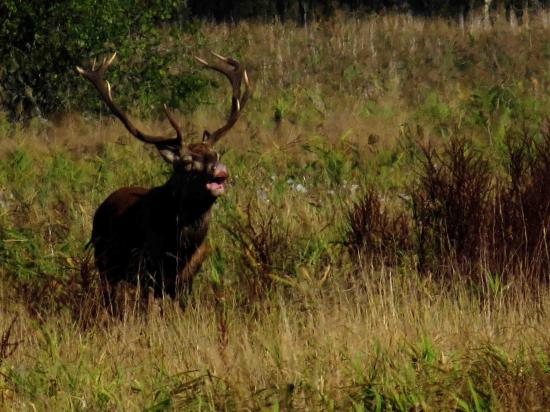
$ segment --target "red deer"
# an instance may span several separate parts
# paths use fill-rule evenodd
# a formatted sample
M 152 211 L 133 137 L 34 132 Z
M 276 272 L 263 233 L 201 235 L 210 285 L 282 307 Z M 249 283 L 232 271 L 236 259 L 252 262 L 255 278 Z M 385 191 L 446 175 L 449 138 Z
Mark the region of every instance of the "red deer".
M 211 208 L 218 197 L 224 193 L 228 170 L 212 146 L 234 126 L 250 94 L 249 81 L 245 70 L 238 61 L 214 54 L 223 64 L 211 64 L 197 57 L 197 61 L 205 67 L 223 74 L 229 81 L 232 87 L 232 98 L 230 114 L 226 123 L 214 132 L 204 131 L 203 142 L 184 144 L 181 131 L 173 116 L 165 105 L 164 109 L 167 118 L 175 132 L 175 136 L 165 136 L 148 134 L 137 128 L 113 100 L 109 82 L 103 79 L 104 74 L 115 58 L 116 53 L 96 68 L 94 64 L 90 71 L 77 67 L 77 71 L 94 85 L 100 96 L 115 116 L 119 118 L 129 132 L 140 141 L 155 145 L 164 160 L 172 165 L 173 170 L 166 184 L 149 189 L 140 187 L 124 187 L 111 194 L 97 209 L 94 216 L 91 241 L 105 299 L 110 305 L 117 286 L 122 280 L 137 286 L 142 290 L 152 289 L 156 298 L 166 295 L 172 298 L 185 298 L 191 289 L 193 279 L 207 254 L 206 236 L 208 228 Z

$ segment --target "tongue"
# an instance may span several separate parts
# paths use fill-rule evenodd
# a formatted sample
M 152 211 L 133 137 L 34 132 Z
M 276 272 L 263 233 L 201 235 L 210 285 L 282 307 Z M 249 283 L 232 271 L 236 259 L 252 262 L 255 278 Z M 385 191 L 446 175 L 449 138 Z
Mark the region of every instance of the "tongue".
M 224 188 L 223 183 L 211 182 L 212 183 L 207 183 L 206 187 L 210 190 L 216 190 Z

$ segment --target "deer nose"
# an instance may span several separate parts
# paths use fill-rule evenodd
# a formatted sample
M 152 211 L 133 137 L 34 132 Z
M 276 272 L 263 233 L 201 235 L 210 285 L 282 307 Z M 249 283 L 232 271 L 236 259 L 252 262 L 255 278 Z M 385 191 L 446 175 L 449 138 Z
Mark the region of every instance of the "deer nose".
M 216 178 L 228 178 L 229 175 L 227 169 L 225 165 L 221 163 L 215 163 L 213 166 L 213 176 Z

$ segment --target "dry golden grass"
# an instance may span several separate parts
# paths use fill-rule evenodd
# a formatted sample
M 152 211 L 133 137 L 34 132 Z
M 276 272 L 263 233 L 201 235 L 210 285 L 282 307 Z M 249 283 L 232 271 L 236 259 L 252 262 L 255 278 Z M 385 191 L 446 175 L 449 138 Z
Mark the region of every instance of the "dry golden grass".
M 9 410 L 434 410 L 545 410 L 550 403 L 550 290 L 538 284 L 521 285 L 521 276 L 495 288 L 466 282 L 458 272 L 443 283 L 415 273 L 415 256 L 410 256 L 410 265 L 387 268 L 362 267 L 349 259 L 340 243 L 347 208 L 366 181 L 384 189 L 386 205 L 405 205 L 402 195 L 416 168 L 403 149 L 406 128 L 421 130 L 437 145 L 457 130 L 481 143 L 486 151 L 499 150 L 501 128 L 505 131 L 524 120 L 535 126 L 548 108 L 548 14 L 532 16 L 529 28 L 498 24 L 490 29 L 473 20 L 462 27 L 444 20 L 428 20 L 397 15 L 359 19 L 345 17 L 300 28 L 291 25 L 252 23 L 201 26 L 201 33 L 183 34 L 184 47 L 189 54 L 203 54 L 207 48 L 242 58 L 249 68 L 255 91 L 242 120 L 221 144 L 232 179 L 230 192 L 216 204 L 210 235 L 213 253 L 198 278 L 190 306 L 184 313 L 167 305 L 162 315 L 156 306 L 146 313 L 127 313 L 123 320 L 93 313 L 94 299 L 68 280 L 77 279 L 95 208 L 112 190 L 125 185 L 161 185 L 166 172 L 156 153 L 130 138 L 121 125 L 111 118 L 96 119 L 73 113 L 49 123 L 35 121 L 25 128 L 0 122 L 0 275 L 2 288 L 0 314 L 0 409 Z M 273 266 L 266 265 L 225 229 L 245 220 L 248 206 L 257 222 L 273 213 Z M 221 122 L 227 108 L 226 90 L 219 88 L 208 96 L 210 102 L 189 115 L 177 114 L 187 133 Z M 256 277 L 266 288 L 253 297 L 248 289 Z M 169 128 L 165 121 L 144 121 L 147 129 Z M 274 242 L 287 232 L 287 241 Z
M 6 329 L 14 313 L 19 313 L 10 341 L 20 342 L 15 353 L 2 366 L 8 382 L 3 391 L 3 406 L 15 410 L 70 410 L 77 409 L 140 410 L 164 403 L 177 410 L 253 410 L 278 406 L 283 409 L 312 410 L 348 409 L 363 404 L 368 410 L 376 404 L 369 396 L 379 396 L 384 408 L 436 410 L 453 410 L 463 408 L 460 400 L 471 402 L 471 384 L 480 397 L 491 399 L 491 408 L 499 410 L 543 410 L 548 399 L 548 361 L 550 320 L 545 312 L 532 311 L 533 301 L 506 295 L 481 303 L 473 299 L 463 287 L 454 287 L 444 292 L 431 282 L 384 271 L 380 273 L 365 271 L 345 291 L 342 284 L 330 278 L 323 289 L 306 278 L 298 279 L 299 285 L 289 293 L 278 293 L 251 314 L 226 301 L 224 310 L 215 307 L 207 290 L 201 290 L 186 313 L 169 310 L 163 317 L 151 312 L 146 318 L 129 315 L 123 320 L 112 320 L 101 326 L 82 329 L 65 315 L 38 322 L 14 307 L 2 314 L 2 329 Z M 540 307 L 546 307 L 550 301 L 548 291 L 541 291 Z

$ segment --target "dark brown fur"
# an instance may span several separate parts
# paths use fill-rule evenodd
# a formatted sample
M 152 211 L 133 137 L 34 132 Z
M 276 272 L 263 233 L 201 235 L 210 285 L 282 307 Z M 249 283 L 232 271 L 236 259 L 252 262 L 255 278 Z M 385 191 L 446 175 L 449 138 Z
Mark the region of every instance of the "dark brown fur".
M 174 165 L 173 175 L 164 185 L 150 189 L 138 187 L 125 187 L 114 192 L 100 205 L 95 214 L 91 241 L 94 246 L 96 263 L 106 288 L 111 289 L 123 280 L 133 284 L 152 288 L 156 297 L 165 294 L 172 297 L 191 290 L 193 277 L 199 269 L 206 255 L 207 247 L 205 242 L 210 216 L 210 210 L 216 199 L 212 193 L 206 189 L 206 184 L 214 178 L 214 173 L 224 167 L 217 159 L 217 155 L 206 143 L 188 146 L 193 160 L 189 162 L 177 161 Z
M 206 255 L 207 247 L 205 242 L 212 204 L 225 190 L 224 182 L 228 176 L 226 168 L 219 160 L 219 154 L 211 147 L 234 126 L 250 94 L 249 81 L 245 70 L 238 61 L 214 54 L 224 65 L 211 64 L 200 58 L 196 60 L 205 67 L 223 74 L 229 81 L 232 87 L 231 110 L 226 123 L 213 132 L 204 131 L 202 143 L 184 145 L 181 131 L 169 110 L 165 107 L 166 116 L 176 133 L 175 137 L 148 134 L 137 128 L 113 100 L 110 84 L 102 77 L 115 58 L 116 53 L 98 66 L 87 71 L 77 66 L 77 71 L 94 85 L 100 96 L 116 117 L 118 117 L 132 135 L 142 142 L 155 145 L 161 155 L 174 168 L 171 177 L 164 185 L 150 189 L 138 187 L 125 187 L 114 192 L 99 206 L 94 217 L 91 243 L 94 247 L 96 264 L 100 273 L 106 303 L 112 303 L 113 291 L 122 280 L 138 286 L 145 291 L 151 288 L 156 297 L 167 295 L 171 297 L 184 296 L 191 290 L 193 277 L 200 267 Z

